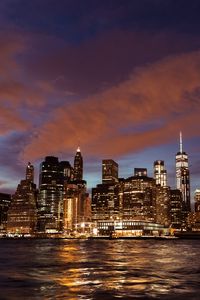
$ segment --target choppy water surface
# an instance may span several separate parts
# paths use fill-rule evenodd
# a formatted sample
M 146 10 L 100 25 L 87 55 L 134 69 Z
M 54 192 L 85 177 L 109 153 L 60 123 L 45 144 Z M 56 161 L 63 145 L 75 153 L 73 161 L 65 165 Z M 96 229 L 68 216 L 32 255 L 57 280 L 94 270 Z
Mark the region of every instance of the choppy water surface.
M 74 299 L 168 299 L 200 299 L 200 241 L 178 240 L 157 241 L 151 240 L 41 240 L 0 240 L 0 299 Z

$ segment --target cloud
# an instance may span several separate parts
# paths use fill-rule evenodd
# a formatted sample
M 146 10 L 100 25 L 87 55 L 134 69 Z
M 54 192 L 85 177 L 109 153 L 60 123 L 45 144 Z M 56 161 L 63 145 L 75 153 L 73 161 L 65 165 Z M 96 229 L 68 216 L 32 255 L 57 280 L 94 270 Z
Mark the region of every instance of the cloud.
M 85 152 L 92 155 L 105 156 L 106 154 L 115 156 L 129 153 L 147 147 L 166 142 L 176 136 L 180 128 L 186 132 L 194 135 L 199 133 L 195 125 L 195 120 L 198 120 L 200 99 L 198 98 L 200 63 L 200 52 L 195 52 L 169 57 L 135 70 L 131 75 L 129 79 L 115 86 L 93 96 L 89 97 L 83 101 L 65 105 L 54 112 L 54 118 L 45 124 L 30 141 L 28 145 L 24 148 L 23 158 L 27 160 L 28 158 L 36 159 L 51 153 L 55 153 L 61 151 L 68 151 L 74 149 L 79 141 Z M 151 125 L 149 128 L 143 128 L 144 124 Z
M 190 36 L 186 34 L 179 34 L 166 31 L 161 32 L 137 30 L 133 31 L 112 29 L 85 40 L 78 44 L 70 44 L 64 40 L 53 36 L 37 35 L 32 42 L 33 51 L 32 49 L 26 60 L 25 69 L 31 81 L 37 78 L 43 80 L 53 82 L 57 79 L 56 88 L 63 91 L 65 90 L 79 95 L 83 97 L 99 92 L 128 79 L 134 68 L 146 65 L 148 63 L 152 63 L 171 55 L 190 52 L 199 48 L 200 46 L 199 36 Z

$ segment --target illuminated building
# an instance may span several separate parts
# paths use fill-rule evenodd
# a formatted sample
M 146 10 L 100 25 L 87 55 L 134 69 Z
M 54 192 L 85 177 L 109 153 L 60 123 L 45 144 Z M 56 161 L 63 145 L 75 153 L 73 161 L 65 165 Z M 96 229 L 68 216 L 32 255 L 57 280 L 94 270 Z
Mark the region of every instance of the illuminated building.
M 81 154 L 80 147 L 78 147 L 74 160 L 74 181 L 81 181 L 83 178 L 83 159 Z
M 65 182 L 64 186 L 63 207 L 63 214 L 64 230 L 65 232 L 69 232 L 73 230 L 76 230 L 77 225 L 82 222 L 86 222 L 90 221 L 91 217 L 91 209 L 90 211 L 91 204 L 88 193 L 86 193 L 86 190 L 85 186 L 81 186 L 72 182 L 70 183 Z
M 7 223 L 7 213 L 11 203 L 11 195 L 9 194 L 4 193 L 0 193 L 0 230 L 1 232 L 5 232 Z
M 71 182 L 73 179 L 73 169 L 69 162 L 70 161 L 60 161 L 59 165 L 60 171 L 61 181 L 64 185 L 64 182 Z
M 104 184 L 99 184 L 94 188 L 92 190 L 92 219 L 96 222 L 102 220 L 107 220 L 111 219 L 115 220 L 119 219 L 128 220 L 145 220 L 154 222 L 155 216 L 156 190 L 156 184 L 154 179 L 147 176 L 147 169 L 141 168 L 136 168 L 134 171 L 135 176 L 130 177 L 126 179 L 118 179 L 115 171 L 115 176 L 111 175 L 113 172 L 105 172 L 105 170 L 112 170 L 109 165 L 114 165 L 110 159 L 108 164 L 106 159 L 106 164 L 103 160 L 102 176 Z M 107 164 L 110 168 L 105 168 Z
M 63 228 L 65 232 L 76 231 L 78 224 L 88 221 L 89 216 L 88 203 L 88 195 L 86 192 L 86 182 L 83 178 L 83 160 L 79 146 L 74 159 L 74 169 L 65 168 L 66 172 L 68 170 L 68 176 L 64 178 L 63 201 L 63 222 L 64 228 Z
M 154 221 L 155 217 L 155 213 L 156 191 L 156 184 L 154 179 L 147 176 L 143 176 L 144 173 L 141 173 L 141 175 L 135 176 L 130 177 L 124 180 L 123 187 L 123 202 L 122 206 L 123 214 L 123 219 L 136 219 L 141 220 Z
M 163 187 L 166 187 L 167 185 L 167 171 L 165 169 L 164 165 L 164 161 L 162 160 L 156 160 L 154 163 L 154 178 L 156 181 L 157 186 L 158 184 Z
M 126 220 L 120 219 L 122 220 L 101 220 L 97 221 L 96 225 L 97 227 L 97 235 L 102 236 L 100 235 L 106 236 L 125 237 L 129 237 L 147 235 L 151 235 L 158 236 L 162 233 L 163 234 L 168 231 L 161 224 L 157 224 L 149 221 L 143 220 Z
M 44 232 L 57 232 L 62 230 L 63 205 L 63 171 L 60 165 L 57 157 L 51 156 L 47 156 L 40 166 L 39 185 L 38 208 L 38 230 Z
M 134 168 L 134 176 L 147 176 L 147 169 L 145 168 Z
M 16 234 L 31 234 L 35 232 L 36 228 L 37 219 L 36 202 L 36 186 L 33 182 L 34 178 L 34 170 L 33 166 L 29 163 L 26 169 L 26 179 L 21 181 L 18 186 L 16 191 L 12 198 L 12 202 L 8 211 L 7 229 L 7 233 Z M 31 168 L 31 177 L 29 172 Z
M 190 176 L 188 164 L 188 156 L 184 151 L 183 153 L 182 140 L 182 135 L 180 132 L 180 147 L 179 151 L 176 156 L 176 185 L 177 189 L 181 191 L 182 195 L 183 206 L 183 210 L 184 220 L 187 216 L 187 213 L 191 211 L 190 196 Z
M 195 211 L 188 214 L 187 221 L 187 226 L 190 230 L 195 231 L 200 231 L 200 189 L 196 189 L 194 193 L 194 205 Z
M 99 184 L 94 188 L 92 190 L 92 217 L 93 221 L 102 220 L 114 219 L 118 216 L 119 210 L 119 206 L 118 195 L 117 190 L 115 184 L 110 184 L 106 183 L 108 184 Z
M 30 162 L 28 162 L 28 164 L 26 168 L 26 180 L 31 181 L 29 182 L 34 182 L 34 169 L 33 164 L 32 166 Z
M 177 190 L 171 190 L 170 193 L 170 209 L 171 223 L 171 227 L 176 229 L 180 229 L 182 225 L 183 218 L 182 209 L 182 194 L 180 190 L 176 189 Z
M 187 221 L 187 229 L 194 231 L 200 231 L 200 211 L 194 211 L 196 212 L 191 212 L 188 214 Z
M 166 227 L 170 226 L 171 222 L 170 205 L 170 188 L 166 186 L 157 185 L 156 188 L 156 196 L 155 215 L 155 219 L 156 223 L 161 224 Z
M 76 184 L 70 183 L 65 183 L 64 186 L 63 208 L 63 227 L 65 232 L 69 232 L 73 230 L 75 228 L 75 224 L 77 224 L 78 220 L 78 204 L 79 198 L 78 187 Z
M 102 183 L 105 184 L 112 184 L 118 182 L 118 165 L 114 160 L 110 159 L 104 159 L 102 162 Z
M 195 212 L 200 212 L 200 189 L 196 189 L 194 193 L 195 208 Z

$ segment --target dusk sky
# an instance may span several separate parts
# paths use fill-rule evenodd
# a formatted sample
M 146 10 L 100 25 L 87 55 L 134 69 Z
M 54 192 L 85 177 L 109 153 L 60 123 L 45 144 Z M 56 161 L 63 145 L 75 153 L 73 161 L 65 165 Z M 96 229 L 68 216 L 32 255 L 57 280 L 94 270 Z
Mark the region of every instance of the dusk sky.
M 153 176 L 153 162 L 158 159 L 164 160 L 168 174 L 169 185 L 175 188 L 175 155 L 179 148 L 179 130 L 183 132 L 183 149 L 188 153 L 191 175 L 191 192 L 200 186 L 200 18 L 200 1 L 189 0 L 35 0 L 0 0 L 0 7 L 0 142 L 0 192 L 14 192 L 18 183 L 24 177 L 25 167 L 29 160 L 36 168 L 36 181 L 38 185 L 38 171 L 40 162 L 48 155 L 58 156 L 60 160 L 69 160 L 72 165 L 77 146 L 80 146 L 84 161 L 84 176 L 90 188 L 101 182 L 101 159 L 111 158 L 119 163 L 119 177 L 130 177 L 135 167 L 147 167 L 149 176 Z

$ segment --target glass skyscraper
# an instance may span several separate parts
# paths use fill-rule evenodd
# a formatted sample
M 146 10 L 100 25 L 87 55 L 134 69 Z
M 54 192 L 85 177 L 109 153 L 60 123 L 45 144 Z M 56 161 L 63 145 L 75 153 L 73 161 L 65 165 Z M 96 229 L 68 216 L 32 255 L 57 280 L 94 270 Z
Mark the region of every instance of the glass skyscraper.
M 176 155 L 176 185 L 177 189 L 181 191 L 182 195 L 183 207 L 183 212 L 185 212 L 186 213 L 191 211 L 190 196 L 190 175 L 188 161 L 188 155 L 183 151 L 182 140 L 182 134 L 180 131 L 180 147 L 179 151 Z

